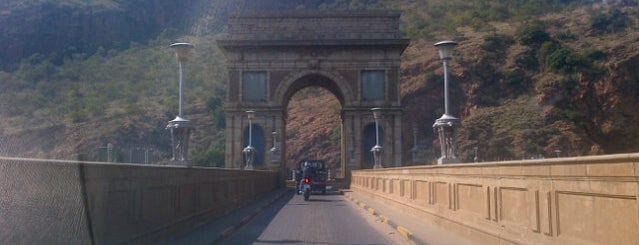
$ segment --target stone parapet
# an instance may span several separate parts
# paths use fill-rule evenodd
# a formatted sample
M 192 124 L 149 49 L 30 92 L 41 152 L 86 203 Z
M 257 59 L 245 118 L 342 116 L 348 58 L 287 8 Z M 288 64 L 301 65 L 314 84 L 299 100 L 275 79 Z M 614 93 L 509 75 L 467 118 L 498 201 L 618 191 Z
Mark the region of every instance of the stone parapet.
M 194 167 L 123 164 L 111 164 L 88 162 L 9 158 L 0 157 L 0 228 L 0 240 L 8 244 L 153 244 L 207 221 L 212 220 L 251 202 L 275 189 L 281 184 L 277 172 L 267 171 L 249 171 Z
M 636 244 L 639 238 L 639 154 L 621 154 L 614 155 L 471 164 L 458 164 L 370 170 L 353 170 L 351 188 L 357 192 L 371 196 L 377 201 L 391 204 L 397 208 L 413 214 L 426 222 L 431 222 L 481 244 Z

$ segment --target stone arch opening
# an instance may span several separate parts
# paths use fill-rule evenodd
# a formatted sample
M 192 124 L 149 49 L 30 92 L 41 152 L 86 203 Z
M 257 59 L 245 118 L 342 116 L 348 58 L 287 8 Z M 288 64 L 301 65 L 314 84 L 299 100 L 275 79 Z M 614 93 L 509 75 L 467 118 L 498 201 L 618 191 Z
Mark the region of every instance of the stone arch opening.
M 285 117 L 283 130 L 287 136 L 284 140 L 289 161 L 285 164 L 290 168 L 296 167 L 296 163 L 303 159 L 310 159 L 323 160 L 334 174 L 341 169 L 341 146 L 343 140 L 341 134 L 342 123 L 341 116 L 344 100 L 338 85 L 328 78 L 317 74 L 310 74 L 301 77 L 291 84 L 283 101 L 283 113 Z M 296 116 L 288 117 L 289 112 Z
M 331 79 L 321 74 L 317 73 L 310 73 L 302 76 L 294 80 L 287 86 L 281 86 L 286 89 L 282 96 L 282 100 L 281 102 L 282 108 L 287 108 L 290 101 L 293 95 L 297 92 L 305 88 L 312 87 L 320 87 L 327 90 L 335 96 L 340 103 L 340 107 L 344 107 L 345 101 L 345 97 L 343 92 L 339 85 Z

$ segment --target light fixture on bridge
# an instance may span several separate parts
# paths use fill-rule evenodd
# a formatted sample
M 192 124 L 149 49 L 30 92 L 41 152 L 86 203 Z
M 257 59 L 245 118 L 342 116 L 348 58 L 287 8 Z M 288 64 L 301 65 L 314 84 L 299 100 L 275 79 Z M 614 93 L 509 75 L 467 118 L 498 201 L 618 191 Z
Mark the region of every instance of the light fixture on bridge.
M 437 119 L 433 125 L 434 130 L 438 133 L 441 150 L 441 156 L 437 162 L 438 164 L 451 163 L 456 163 L 460 162 L 455 154 L 457 146 L 456 133 L 457 128 L 461 126 L 460 120 L 449 113 L 449 101 L 448 62 L 452 57 L 454 49 L 453 48 L 458 44 L 453 41 L 442 41 L 433 45 L 438 48 L 440 57 L 443 62 L 444 72 L 444 115 Z
M 474 152 L 474 156 L 473 160 L 474 162 L 478 162 L 479 161 L 478 154 L 478 148 L 476 145 L 474 148 L 473 146 Z
M 420 161 L 419 156 L 419 149 L 418 142 L 417 138 L 418 130 L 417 126 L 415 125 L 412 130 L 413 132 L 413 148 L 411 149 L 412 155 L 412 163 L 415 164 Z
M 277 131 L 273 131 L 272 133 L 273 141 L 273 146 L 270 150 L 271 154 L 271 162 L 272 162 L 276 163 L 281 161 L 279 145 L 277 141 L 278 133 Z
M 245 161 L 245 170 L 253 170 L 253 163 L 256 150 L 252 145 L 252 119 L 254 119 L 255 113 L 256 112 L 252 110 L 248 110 L 247 112 L 246 110 L 248 120 L 249 132 L 249 138 L 248 145 L 241 151 L 244 155 Z
M 383 108 L 372 108 L 371 110 L 373 113 L 373 117 L 375 122 L 375 126 L 376 144 L 370 150 L 373 155 L 374 159 L 374 164 L 373 168 L 375 169 L 379 169 L 383 168 L 382 163 L 381 165 L 382 155 L 382 146 L 380 146 L 379 141 L 379 124 L 378 120 L 381 119 L 382 113 Z
M 170 120 L 166 128 L 171 130 L 172 142 L 172 157 L 171 162 L 176 164 L 190 166 L 188 159 L 188 152 L 190 132 L 193 128 L 193 123 L 184 116 L 183 109 L 183 67 L 188 58 L 190 50 L 193 49 L 194 45 L 187 43 L 175 43 L 168 46 L 175 51 L 176 57 L 178 59 L 179 67 L 179 112 L 175 119 Z

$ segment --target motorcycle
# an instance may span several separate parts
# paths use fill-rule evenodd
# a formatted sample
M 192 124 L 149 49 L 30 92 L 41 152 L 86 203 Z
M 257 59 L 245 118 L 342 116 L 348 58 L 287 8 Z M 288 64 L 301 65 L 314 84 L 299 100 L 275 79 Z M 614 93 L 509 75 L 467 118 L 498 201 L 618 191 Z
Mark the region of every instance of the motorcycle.
M 302 189 L 305 202 L 306 201 L 308 201 L 310 197 L 311 191 L 311 179 L 307 177 L 303 180 L 304 182 L 302 186 Z

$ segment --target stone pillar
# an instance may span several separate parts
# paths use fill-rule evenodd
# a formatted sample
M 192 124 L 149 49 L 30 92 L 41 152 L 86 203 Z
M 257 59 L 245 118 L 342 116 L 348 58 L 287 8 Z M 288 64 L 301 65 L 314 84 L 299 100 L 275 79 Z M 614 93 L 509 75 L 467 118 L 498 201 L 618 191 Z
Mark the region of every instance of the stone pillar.
M 402 166 L 402 114 L 400 110 L 397 110 L 397 112 L 393 113 L 393 133 L 394 131 L 392 140 L 394 140 L 393 146 L 394 146 L 393 158 L 394 166 L 398 167 Z
M 240 123 L 236 118 L 235 113 L 226 111 L 225 116 L 226 123 L 225 138 L 225 168 L 240 168 L 240 166 L 236 160 L 235 154 L 237 150 L 237 148 L 240 143 L 236 142 L 238 133 L 238 126 Z

